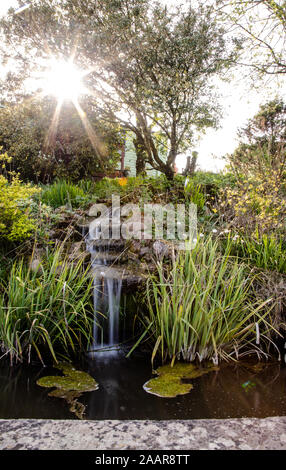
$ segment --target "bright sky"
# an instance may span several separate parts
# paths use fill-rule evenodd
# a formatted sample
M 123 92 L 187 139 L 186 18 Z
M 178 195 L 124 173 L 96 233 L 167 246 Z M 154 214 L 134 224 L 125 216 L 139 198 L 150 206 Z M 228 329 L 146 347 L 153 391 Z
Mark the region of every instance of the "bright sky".
M 224 116 L 220 123 L 220 130 L 209 129 L 195 148 L 199 153 L 199 166 L 203 169 L 208 170 L 208 169 L 216 171 L 223 168 L 225 164 L 221 157 L 233 151 L 237 145 L 237 132 L 239 128 L 244 126 L 248 120 L 258 111 L 260 104 L 264 103 L 278 95 L 281 96 L 286 96 L 286 79 L 279 89 L 277 83 L 269 84 L 269 88 L 265 89 L 261 88 L 260 91 L 251 89 L 249 84 L 242 81 L 238 83 L 233 82 L 221 84 L 221 89 L 223 112 Z M 178 157 L 178 167 L 184 166 L 185 157 Z
M 1 0 L 0 7 L 0 15 L 5 14 L 9 7 L 10 8 L 12 6 L 18 5 L 17 4 L 16 0 Z
M 225 163 L 221 159 L 222 156 L 233 151 L 237 145 L 236 137 L 238 128 L 244 125 L 248 119 L 252 117 L 257 111 L 260 104 L 265 102 L 278 94 L 283 97 L 286 96 L 286 77 L 278 89 L 277 82 L 270 82 L 268 89 L 260 87 L 259 91 L 251 89 L 248 83 L 244 81 L 237 82 L 237 79 L 229 83 L 218 84 L 222 98 L 222 103 L 224 112 L 224 116 L 221 122 L 221 129 L 217 130 L 208 130 L 206 135 L 202 136 L 200 143 L 193 149 L 199 151 L 199 165 L 202 169 L 209 170 L 218 170 L 224 167 Z M 18 5 L 16 0 L 0 0 L 0 15 L 5 14 L 10 6 Z M 185 166 L 186 159 L 185 155 L 177 158 L 177 165 L 179 170 Z M 172 4 L 176 0 L 161 0 L 168 4 Z

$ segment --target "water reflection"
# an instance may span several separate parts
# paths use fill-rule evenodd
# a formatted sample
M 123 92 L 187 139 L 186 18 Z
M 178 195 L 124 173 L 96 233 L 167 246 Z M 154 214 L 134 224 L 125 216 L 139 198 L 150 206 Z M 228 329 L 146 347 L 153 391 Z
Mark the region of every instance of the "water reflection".
M 252 363 L 222 365 L 219 371 L 210 373 L 191 381 L 194 387 L 188 395 L 168 399 L 156 397 L 145 392 L 141 386 L 151 377 L 151 365 L 145 357 L 126 359 L 121 351 L 100 352 L 94 358 L 81 365 L 82 369 L 92 375 L 99 383 L 99 390 L 83 394 L 80 400 L 86 407 L 86 419 L 192 419 L 215 418 L 264 417 L 286 414 L 286 368 L 278 363 L 256 366 Z M 0 364 L 0 418 L 35 418 L 58 419 L 74 419 L 64 401 L 47 396 L 49 391 L 35 385 L 39 377 L 46 375 L 54 375 L 59 372 L 55 369 L 19 366 L 12 368 Z
M 56 369 L 21 365 L 11 367 L 6 364 L 0 363 L 0 419 L 18 418 L 67 419 L 74 419 L 67 406 L 59 401 L 47 396 L 47 390 L 42 389 L 35 383 L 41 376 L 50 374 L 57 374 Z
M 89 363 L 89 372 L 100 382 L 100 388 L 97 394 L 85 395 L 84 402 L 87 406 L 87 419 L 189 419 L 241 417 L 262 417 L 278 415 L 284 415 L 286 411 L 285 391 L 286 377 L 286 369 L 279 364 L 267 364 L 257 370 L 253 369 L 253 364 L 239 365 L 223 365 L 218 372 L 213 372 L 191 381 L 194 387 L 190 394 L 170 399 L 160 398 L 145 392 L 141 386 L 151 377 L 151 368 L 146 360 L 127 360 L 119 356 L 111 358 L 107 356 L 98 357 L 96 361 Z M 254 386 L 247 389 L 243 385 L 248 381 L 252 382 Z

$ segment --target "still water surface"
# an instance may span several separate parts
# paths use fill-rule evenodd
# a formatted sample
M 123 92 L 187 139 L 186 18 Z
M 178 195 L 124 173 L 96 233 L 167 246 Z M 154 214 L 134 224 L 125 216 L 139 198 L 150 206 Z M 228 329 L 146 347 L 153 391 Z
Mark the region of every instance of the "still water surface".
M 260 417 L 286 415 L 286 367 L 278 363 L 267 364 L 266 366 L 255 368 L 251 363 L 229 364 L 222 365 L 219 370 L 190 381 L 194 387 L 189 394 L 174 398 L 159 398 L 144 391 L 142 385 L 152 377 L 151 366 L 146 357 L 126 359 L 124 354 L 114 353 L 100 353 L 94 358 L 88 360 L 79 367 L 92 375 L 99 384 L 98 391 L 84 393 L 78 400 L 86 406 L 85 419 L 95 420 L 110 419 L 196 419 L 219 418 Z M 61 375 L 57 369 L 34 366 L 22 366 L 10 367 L 2 362 L 0 366 L 0 418 L 78 419 L 69 411 L 67 403 L 62 399 L 47 396 L 50 390 L 38 386 L 36 382 L 39 378 L 48 375 Z

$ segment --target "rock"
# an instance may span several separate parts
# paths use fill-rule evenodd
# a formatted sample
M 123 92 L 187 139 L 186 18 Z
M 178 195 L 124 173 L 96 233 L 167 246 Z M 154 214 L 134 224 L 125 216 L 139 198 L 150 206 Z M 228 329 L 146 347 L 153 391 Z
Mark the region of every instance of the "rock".
M 141 248 L 139 253 L 140 257 L 142 257 L 148 254 L 150 254 L 151 250 L 150 247 L 143 247 Z
M 43 269 L 39 267 L 41 267 L 41 260 L 39 259 L 33 259 L 30 264 L 30 268 L 32 272 L 36 272 L 40 270 L 41 269 Z
M 86 249 L 84 241 L 80 241 L 72 244 L 69 251 L 70 252 L 68 257 L 70 261 L 74 261 L 79 259 L 82 258 L 86 261 L 89 259 L 90 259 L 91 255 Z
M 128 254 L 128 261 L 130 261 L 134 263 L 134 262 L 136 263 L 140 263 L 138 256 L 138 254 L 130 252 Z
M 38 248 L 36 248 L 33 253 L 33 255 L 30 260 L 29 265 L 30 268 L 32 272 L 37 272 L 42 273 L 43 270 L 42 265 L 42 261 L 44 253 L 44 252 L 42 249 Z
M 158 241 L 155 241 L 152 248 L 154 253 L 157 258 L 161 259 L 164 257 L 169 255 L 169 248 L 167 244 L 163 241 L 162 241 L 156 240 Z
M 138 240 L 131 240 L 130 243 L 129 251 L 133 253 L 139 254 L 141 250 L 141 242 Z

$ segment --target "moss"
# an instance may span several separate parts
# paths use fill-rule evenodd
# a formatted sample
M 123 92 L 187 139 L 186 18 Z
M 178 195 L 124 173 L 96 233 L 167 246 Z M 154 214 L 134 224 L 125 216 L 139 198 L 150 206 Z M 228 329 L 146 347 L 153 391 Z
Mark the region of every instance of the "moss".
M 76 414 L 78 418 L 82 419 L 86 408 L 80 403 L 77 400 L 84 392 L 93 391 L 98 389 L 98 383 L 88 374 L 82 371 L 76 370 L 70 363 L 60 363 L 54 367 L 63 372 L 64 376 L 48 376 L 40 378 L 37 382 L 38 386 L 50 388 L 55 387 L 55 389 L 49 393 L 49 396 L 65 399 L 70 406 L 70 411 Z
M 69 391 L 67 391 L 59 389 L 56 389 L 49 393 L 49 396 L 60 398 L 64 399 L 69 405 L 69 407 L 70 411 L 76 415 L 79 419 L 83 419 L 84 418 L 85 410 L 85 406 L 77 400 L 82 394 L 81 392 Z
M 172 368 L 171 365 L 166 365 L 158 368 L 155 372 L 159 377 L 154 378 L 145 383 L 143 387 L 147 392 L 161 397 L 170 398 L 189 393 L 193 386 L 191 383 L 183 383 L 182 379 L 188 380 L 196 378 L 215 370 L 218 370 L 218 367 L 211 365 L 207 365 L 203 367 L 199 367 L 193 364 L 180 363 L 176 363 Z
M 93 391 L 98 389 L 98 383 L 88 374 L 84 372 L 76 370 L 71 364 L 65 363 L 61 363 L 55 367 L 59 369 L 64 373 L 64 377 L 52 376 L 43 377 L 37 381 L 37 384 L 43 387 L 55 387 L 62 390 L 67 391 L 75 391 L 82 392 Z

